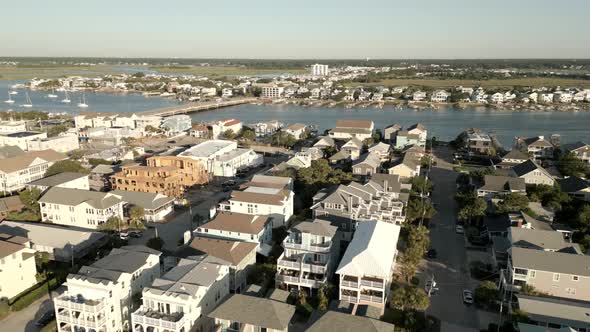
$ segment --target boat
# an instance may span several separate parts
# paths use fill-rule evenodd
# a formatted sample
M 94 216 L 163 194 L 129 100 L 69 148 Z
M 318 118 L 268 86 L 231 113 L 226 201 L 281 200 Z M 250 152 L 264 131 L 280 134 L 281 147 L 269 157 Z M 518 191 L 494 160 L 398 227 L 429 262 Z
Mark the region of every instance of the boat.
M 8 100 L 5 101 L 5 103 L 9 104 L 13 104 L 14 102 L 15 101 L 11 99 L 11 95 L 12 94 L 8 93 L 8 98 L 9 96 Z
M 55 90 L 52 90 L 52 93 L 48 94 L 47 97 L 50 98 L 54 99 L 58 97 L 59 96 L 55 94 Z
M 26 97 L 25 104 L 21 105 L 22 107 L 29 108 L 33 107 L 33 105 L 28 93 L 27 91 L 26 93 Z
M 18 95 L 18 91 L 10 91 L 9 94 L 12 95 Z
M 64 103 L 71 103 L 71 101 L 68 95 L 67 91 L 65 91 L 65 95 L 64 100 L 63 98 L 61 102 Z
M 85 98 L 85 96 L 84 93 L 81 99 L 81 102 L 77 104 L 77 107 L 83 108 L 87 108 L 88 107 L 88 103 L 87 105 Z

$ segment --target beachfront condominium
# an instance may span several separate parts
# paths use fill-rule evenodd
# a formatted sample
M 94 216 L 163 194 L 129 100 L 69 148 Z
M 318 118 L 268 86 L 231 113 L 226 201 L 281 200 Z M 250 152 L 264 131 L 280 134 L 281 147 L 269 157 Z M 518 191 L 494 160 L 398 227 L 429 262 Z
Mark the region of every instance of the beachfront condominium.
M 277 267 L 276 282 L 279 288 L 283 288 L 288 290 L 297 289 L 306 289 L 308 294 L 312 293 L 313 289 L 317 289 L 331 278 L 337 261 L 339 244 L 334 244 L 337 240 L 336 236 L 337 227 L 331 225 L 328 221 L 320 220 L 301 222 L 289 229 L 287 237 L 284 239 L 282 244 L 284 251 L 279 257 L 277 261 Z
M 314 76 L 325 76 L 329 75 L 329 66 L 327 65 L 317 64 L 313 64 L 311 67 L 311 75 Z
M 65 285 L 67 290 L 53 300 L 56 314 L 58 332 L 90 331 L 111 332 L 129 330 L 133 297 L 141 293 L 142 289 L 150 285 L 154 280 L 160 276 L 160 252 L 143 246 L 128 246 L 112 250 L 109 255 L 88 266 L 84 266 L 76 273 L 69 274 Z
M 401 226 L 372 220 L 359 223 L 352 239 L 336 271 L 339 277 L 339 300 L 351 303 L 377 307 L 384 310 L 390 289 L 391 280 L 394 270 L 397 253 L 397 243 Z
M 142 294 L 142 304 L 132 315 L 132 332 L 157 331 L 179 332 L 198 331 L 213 331 L 215 321 L 207 316 L 223 299 L 229 295 L 229 266 L 221 260 L 211 256 L 201 256 L 188 259 L 180 259 L 177 265 L 163 276 L 154 280 L 150 286 L 144 288 Z

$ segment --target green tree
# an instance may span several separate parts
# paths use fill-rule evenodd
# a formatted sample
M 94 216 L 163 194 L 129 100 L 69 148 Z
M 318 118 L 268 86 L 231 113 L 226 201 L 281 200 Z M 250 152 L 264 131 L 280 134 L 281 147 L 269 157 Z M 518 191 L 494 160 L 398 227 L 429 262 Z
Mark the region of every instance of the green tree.
M 527 196 L 521 194 L 515 193 L 511 193 L 506 195 L 500 203 L 498 203 L 498 212 L 503 213 L 520 212 L 518 211 L 524 210 L 528 208 L 529 200 Z
M 41 195 L 41 191 L 35 187 L 31 189 L 24 190 L 19 193 L 19 199 L 26 209 L 30 211 L 35 214 L 40 214 L 40 207 L 38 201 Z
M 305 306 L 307 303 L 307 294 L 305 290 L 301 289 L 298 294 L 297 304 L 301 306 Z
M 241 132 L 240 135 L 240 137 L 249 141 L 254 141 L 256 138 L 256 134 L 254 130 L 250 128 L 244 127 Z
M 474 296 L 476 302 L 484 305 L 488 305 L 492 304 L 499 299 L 499 292 L 494 282 L 488 280 L 483 282 L 475 289 Z
M 74 160 L 62 160 L 58 161 L 48 168 L 45 174 L 46 177 L 49 176 L 65 172 L 75 172 L 87 174 L 91 172 L 84 168 L 78 161 Z
M 156 133 L 160 131 L 159 129 L 153 126 L 149 125 L 145 126 L 144 130 L 147 132 L 152 133 Z
M 423 256 L 423 252 L 420 248 L 416 247 L 412 247 L 410 246 L 402 253 L 401 258 L 400 272 L 405 281 L 409 282 L 416 273 L 419 263 Z
M 580 228 L 581 228 L 587 231 L 590 230 L 590 206 L 589 204 L 585 204 L 580 210 L 578 213 L 577 218 L 577 222 Z
M 68 129 L 68 127 L 64 125 L 59 125 L 51 127 L 47 130 L 47 136 L 49 137 L 53 137 L 57 136 L 61 133 L 66 132 Z
M 331 290 L 329 285 L 324 283 L 320 287 L 318 291 L 318 309 L 321 310 L 327 310 L 329 305 L 330 298 L 330 294 Z
M 463 221 L 477 220 L 485 215 L 486 207 L 487 209 L 487 204 L 484 199 L 480 197 L 476 197 L 475 195 L 470 195 L 467 197 L 471 200 L 465 202 L 458 212 L 458 218 Z
M 129 210 L 129 216 L 132 222 L 133 221 L 139 221 L 144 218 L 145 214 L 145 211 L 143 207 L 137 205 L 133 205 Z
M 101 231 L 119 231 L 121 228 L 122 220 L 118 217 L 109 217 L 106 222 L 103 223 L 98 225 L 97 229 Z
M 411 178 L 410 182 L 412 186 L 412 192 L 413 192 L 418 195 L 423 194 L 421 193 L 427 194 L 431 192 L 433 187 L 432 183 L 430 180 L 423 176 L 416 176 Z
M 557 166 L 561 174 L 565 176 L 572 176 L 583 177 L 590 176 L 590 167 L 583 162 L 582 160 L 577 158 L 574 154 L 570 153 L 565 153 L 559 157 L 557 162 Z
M 280 130 L 276 132 L 271 136 L 271 145 L 290 148 L 294 146 L 297 140 L 296 140 L 294 136 L 286 132 Z
M 326 157 L 330 157 L 337 153 L 339 151 L 333 146 L 326 146 L 328 147 L 324 148 L 324 152 L 326 156 Z
M 427 227 L 423 226 L 419 226 L 415 227 L 411 226 L 413 227 L 409 227 L 408 236 L 408 241 L 409 245 L 414 246 L 421 250 L 422 254 L 427 251 L 430 245 L 429 231 Z
M 406 218 L 411 222 L 424 219 L 428 220 L 432 218 L 436 213 L 436 211 L 432 205 L 432 204 L 425 200 L 418 197 L 411 197 L 406 208 Z
M 222 137 L 226 139 L 235 139 L 236 137 L 236 135 L 232 129 L 229 129 L 224 132 L 223 131 Z
M 411 309 L 412 310 L 418 310 L 422 311 L 428 308 L 430 304 L 430 300 L 428 296 L 424 290 L 420 288 L 413 286 L 406 286 L 404 287 L 400 287 L 392 291 L 391 304 L 392 306 L 401 310 Z

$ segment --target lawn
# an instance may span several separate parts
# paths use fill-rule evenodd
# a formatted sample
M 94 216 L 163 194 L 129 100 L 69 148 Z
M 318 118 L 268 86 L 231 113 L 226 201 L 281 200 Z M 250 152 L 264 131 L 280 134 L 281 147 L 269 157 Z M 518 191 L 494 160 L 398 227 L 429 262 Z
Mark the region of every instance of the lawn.
M 533 77 L 530 78 L 496 79 L 485 80 L 481 81 L 464 79 L 451 79 L 447 80 L 433 79 L 388 79 L 377 82 L 367 83 L 352 83 L 352 85 L 371 86 L 398 86 L 403 85 L 426 86 L 436 88 L 446 88 L 458 86 L 467 86 L 465 87 L 481 86 L 485 88 L 522 86 L 531 86 L 535 87 L 548 86 L 555 86 L 568 87 L 572 86 L 581 87 L 590 87 L 590 80 L 570 79 L 566 78 L 544 77 Z
M 62 65 L 38 64 L 40 65 L 12 66 L 0 66 L 0 80 L 25 80 L 35 78 L 55 78 L 67 76 L 82 75 L 100 75 L 117 73 L 112 66 L 108 65 L 84 66 Z M 141 67 L 137 69 L 140 71 Z

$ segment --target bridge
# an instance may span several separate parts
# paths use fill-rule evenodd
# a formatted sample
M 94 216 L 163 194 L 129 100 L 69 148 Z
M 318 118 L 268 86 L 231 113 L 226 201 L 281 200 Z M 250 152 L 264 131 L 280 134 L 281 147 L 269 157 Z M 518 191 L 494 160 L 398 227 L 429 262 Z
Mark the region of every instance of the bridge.
M 220 108 L 256 102 L 258 100 L 255 98 L 239 98 L 222 101 L 200 102 L 194 102 L 171 107 L 163 108 L 145 112 L 142 114 L 152 115 L 156 115 L 164 117 L 176 115 L 181 114 L 186 114 L 210 110 Z

